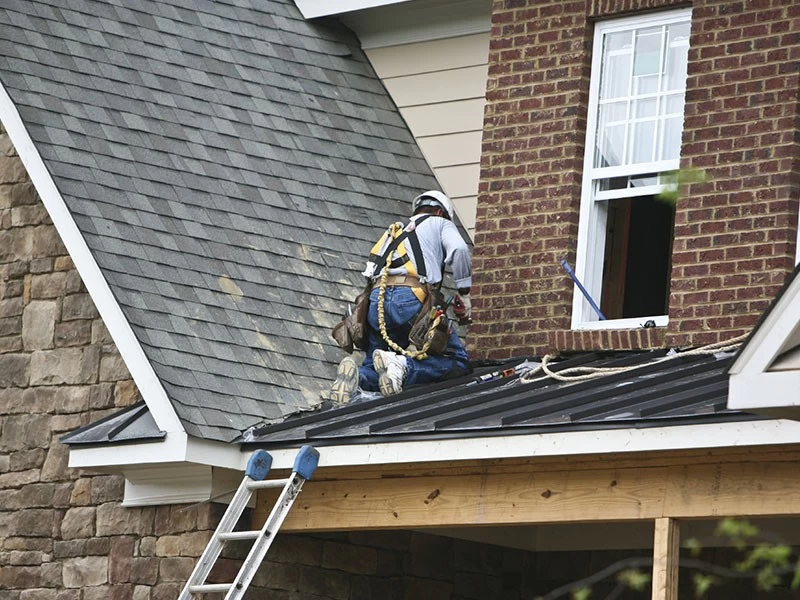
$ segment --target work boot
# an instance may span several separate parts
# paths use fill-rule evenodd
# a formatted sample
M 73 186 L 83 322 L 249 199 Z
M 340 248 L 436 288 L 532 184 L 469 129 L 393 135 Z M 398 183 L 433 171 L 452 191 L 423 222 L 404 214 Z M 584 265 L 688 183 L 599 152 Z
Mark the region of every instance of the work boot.
M 356 363 L 352 357 L 346 356 L 341 361 L 337 369 L 337 376 L 331 387 L 329 394 L 329 399 L 335 404 L 346 404 L 352 399 L 357 389 L 359 381 L 359 372 Z
M 396 394 L 402 391 L 407 369 L 406 357 L 398 355 L 392 352 L 377 349 L 373 353 L 373 361 L 375 369 L 379 377 L 379 389 L 384 396 Z

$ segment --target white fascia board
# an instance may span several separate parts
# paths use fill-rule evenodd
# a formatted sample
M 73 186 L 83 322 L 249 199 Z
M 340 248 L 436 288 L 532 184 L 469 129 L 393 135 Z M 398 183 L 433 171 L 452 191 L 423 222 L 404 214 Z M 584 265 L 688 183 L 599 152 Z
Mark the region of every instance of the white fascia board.
M 321 446 L 317 448 L 320 452 L 319 467 L 331 467 L 442 462 L 584 455 L 634 452 L 702 449 L 789 444 L 800 442 L 800 422 L 776 419 L 730 423 L 683 425 L 657 427 L 533 434 L 459 439 Z M 292 448 L 270 450 L 273 469 L 291 469 L 299 449 Z
M 309 19 L 326 16 L 336 15 L 348 12 L 408 1 L 409 0 L 295 0 L 296 5 L 305 19 Z
M 248 456 L 244 454 L 239 445 L 204 440 L 176 432 L 168 434 L 162 441 L 98 446 L 71 446 L 69 454 L 69 467 L 111 473 L 122 473 L 134 467 L 174 464 L 195 464 L 244 471 Z
M 796 244 L 796 250 L 795 265 L 800 264 L 800 211 L 798 211 L 797 237 Z
M 159 428 L 169 433 L 185 431 L 161 384 L 114 296 L 44 163 L 5 87 L 0 84 L 0 118 L 26 170 L 82 279 L 121 356 Z
M 729 385 L 728 408 L 736 410 L 768 411 L 768 409 L 795 408 L 800 407 L 800 369 L 790 371 L 783 371 L 752 373 L 747 372 L 731 375 Z
M 753 333 L 728 371 L 733 375 L 740 374 L 758 374 L 766 372 L 780 353 L 789 349 L 785 346 L 800 323 L 800 275 L 797 275 L 781 296 L 776 305 L 772 307 L 766 318 Z

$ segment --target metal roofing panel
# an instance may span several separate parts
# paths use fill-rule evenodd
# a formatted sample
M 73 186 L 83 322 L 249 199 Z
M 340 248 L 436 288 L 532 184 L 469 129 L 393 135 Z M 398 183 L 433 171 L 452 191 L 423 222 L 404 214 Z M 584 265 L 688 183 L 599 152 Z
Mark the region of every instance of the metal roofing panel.
M 287 443 L 324 443 L 361 440 L 378 436 L 382 439 L 397 439 L 406 436 L 466 436 L 501 432 L 505 434 L 556 429 L 646 426 L 667 422 L 678 423 L 699 419 L 717 421 L 758 417 L 726 409 L 727 379 L 724 372 L 731 359 L 731 354 L 668 354 L 660 350 L 643 352 L 593 352 L 574 355 L 548 365 L 552 372 L 588 374 L 588 369 L 608 369 L 590 377 L 561 381 L 531 370 L 536 361 L 517 361 L 483 369 L 468 377 L 426 386 L 417 386 L 395 396 L 359 399 L 346 406 L 291 416 L 282 422 L 263 426 L 246 432 L 245 441 L 263 445 Z M 506 369 L 516 370 L 511 376 L 478 382 L 479 376 Z

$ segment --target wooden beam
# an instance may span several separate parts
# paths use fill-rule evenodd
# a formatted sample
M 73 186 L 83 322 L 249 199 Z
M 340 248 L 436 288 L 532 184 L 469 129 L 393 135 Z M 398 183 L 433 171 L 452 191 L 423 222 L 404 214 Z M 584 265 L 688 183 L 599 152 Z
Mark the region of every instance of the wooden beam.
M 533 464 L 527 469 L 506 470 L 500 463 L 487 464 L 478 472 L 455 472 L 393 473 L 388 477 L 377 468 L 371 474 L 362 469 L 351 480 L 345 471 L 338 471 L 336 479 L 326 479 L 324 473 L 307 484 L 285 522 L 283 529 L 289 531 L 317 531 L 491 525 L 649 520 L 663 518 L 715 518 L 725 516 L 765 516 L 800 515 L 800 460 L 784 460 L 771 454 L 766 460 L 700 462 L 695 460 L 686 464 L 649 466 L 602 467 L 584 468 L 568 465 L 559 470 L 552 464 L 540 473 Z M 272 506 L 275 496 L 259 493 L 254 519 L 257 524 L 263 522 Z
M 678 522 L 674 519 L 666 517 L 655 519 L 655 527 L 652 590 L 652 600 L 677 600 L 678 596 L 679 550 L 680 534 Z

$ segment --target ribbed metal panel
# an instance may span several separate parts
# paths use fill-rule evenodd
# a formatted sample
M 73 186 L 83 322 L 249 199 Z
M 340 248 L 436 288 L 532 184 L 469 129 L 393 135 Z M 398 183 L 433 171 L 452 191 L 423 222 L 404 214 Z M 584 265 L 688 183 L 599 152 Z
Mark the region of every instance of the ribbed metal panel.
M 521 433 L 541 428 L 558 430 L 659 425 L 666 421 L 687 422 L 691 420 L 718 421 L 755 417 L 726 409 L 728 382 L 726 371 L 731 355 L 689 355 L 665 356 L 665 351 L 605 352 L 575 354 L 550 366 L 555 373 L 576 367 L 627 367 L 631 369 L 585 380 L 564 382 L 548 377 L 526 382 L 518 375 L 475 384 L 477 375 L 521 365 L 523 359 L 477 370 L 472 376 L 428 386 L 419 386 L 392 397 L 356 402 L 347 406 L 303 415 L 255 430 L 253 444 L 338 441 L 377 438 L 385 440 L 391 438 L 482 435 L 492 433 Z

